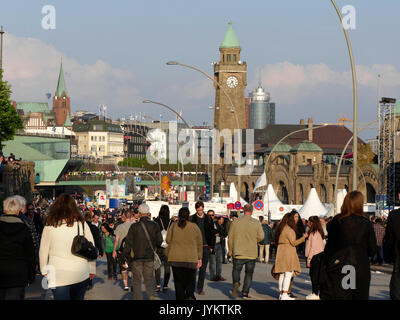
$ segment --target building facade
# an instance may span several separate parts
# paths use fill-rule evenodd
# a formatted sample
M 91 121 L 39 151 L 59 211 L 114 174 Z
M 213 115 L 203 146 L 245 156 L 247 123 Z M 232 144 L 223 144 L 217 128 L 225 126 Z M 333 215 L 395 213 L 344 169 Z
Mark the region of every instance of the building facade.
M 260 84 L 257 89 L 250 93 L 250 99 L 251 99 L 249 111 L 249 128 L 254 129 L 265 129 L 268 125 L 275 124 L 275 103 L 270 102 L 270 94 L 264 91 Z

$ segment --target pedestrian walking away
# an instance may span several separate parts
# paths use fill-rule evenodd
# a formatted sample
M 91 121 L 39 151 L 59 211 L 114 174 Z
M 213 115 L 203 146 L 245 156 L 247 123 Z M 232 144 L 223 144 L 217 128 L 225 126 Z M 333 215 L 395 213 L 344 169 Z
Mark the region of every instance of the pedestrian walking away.
M 176 300 L 195 300 L 194 294 L 196 278 L 196 270 L 201 267 L 203 250 L 203 241 L 201 232 L 197 225 L 189 221 L 189 209 L 184 207 L 179 210 L 178 217 L 178 221 L 173 223 L 169 229 L 166 240 L 168 244 L 167 250 L 168 260 L 172 267 L 175 287 Z
M 96 270 L 96 261 L 89 261 L 85 258 L 72 254 L 71 249 L 73 240 L 78 234 L 78 223 L 82 227 L 85 222 L 77 206 L 75 201 L 70 195 L 62 194 L 56 200 L 52 206 L 46 220 L 46 224 L 42 235 L 39 254 L 41 271 L 43 276 L 47 277 L 48 285 L 52 290 L 55 300 L 83 300 L 89 283 L 89 279 L 94 277 Z M 86 228 L 84 235 L 87 240 L 94 244 L 94 240 L 90 229 Z
M 143 300 L 142 291 L 142 278 L 145 285 L 147 299 L 151 300 L 155 299 L 154 292 L 154 250 L 159 247 L 160 247 L 163 241 L 160 228 L 157 223 L 151 220 L 150 210 L 148 204 L 141 204 L 139 207 L 139 212 L 141 216 L 139 222 L 132 224 L 126 237 L 125 244 L 123 251 L 123 254 L 127 260 L 131 255 L 131 250 L 133 253 L 133 257 L 131 265 L 132 274 L 133 296 L 133 300 Z
M 228 236 L 228 246 L 229 254 L 233 259 L 233 268 L 232 272 L 233 286 L 232 297 L 237 299 L 240 282 L 240 273 L 244 265 L 245 267 L 245 274 L 242 291 L 242 297 L 245 299 L 250 297 L 249 292 L 253 276 L 256 260 L 258 256 L 257 248 L 258 249 L 257 244 L 264 239 L 264 232 L 260 222 L 252 218 L 253 207 L 249 204 L 244 206 L 244 216 L 238 219 L 231 224 Z

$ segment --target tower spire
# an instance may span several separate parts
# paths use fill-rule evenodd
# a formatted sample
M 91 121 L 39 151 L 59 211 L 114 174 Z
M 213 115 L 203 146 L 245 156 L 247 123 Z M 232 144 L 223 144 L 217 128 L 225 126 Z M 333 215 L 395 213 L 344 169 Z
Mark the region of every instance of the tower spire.
M 62 64 L 62 56 L 61 58 L 60 69 L 58 81 L 57 85 L 56 94 L 54 94 L 58 97 L 61 97 L 64 92 L 65 92 L 66 95 L 68 95 L 65 82 L 63 69 Z
M 263 87 L 262 86 L 261 73 L 261 67 L 259 67 L 259 88 Z

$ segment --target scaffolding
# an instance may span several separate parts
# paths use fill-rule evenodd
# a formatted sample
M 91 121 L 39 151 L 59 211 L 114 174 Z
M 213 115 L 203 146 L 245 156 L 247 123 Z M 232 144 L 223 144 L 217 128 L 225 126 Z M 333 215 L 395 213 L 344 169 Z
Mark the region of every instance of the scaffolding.
M 377 211 L 379 215 L 385 214 L 394 209 L 395 195 L 395 168 L 394 164 L 395 138 L 395 130 L 394 103 L 388 102 L 382 100 L 379 104 L 379 143 L 378 162 L 379 166 L 378 187 L 378 195 L 376 203 Z

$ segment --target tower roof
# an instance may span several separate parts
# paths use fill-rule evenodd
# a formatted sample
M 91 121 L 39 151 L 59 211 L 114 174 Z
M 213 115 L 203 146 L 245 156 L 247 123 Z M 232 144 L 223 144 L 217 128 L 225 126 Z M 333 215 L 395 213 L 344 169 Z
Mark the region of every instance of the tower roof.
M 238 39 L 232 27 L 232 22 L 229 22 L 229 26 L 227 31 L 222 42 L 220 46 L 220 48 L 240 48 L 239 40 Z
M 57 87 L 55 95 L 58 97 L 61 97 L 63 93 L 64 91 L 66 95 L 68 95 L 65 83 L 64 74 L 62 64 L 62 60 L 61 62 L 59 75 Z

